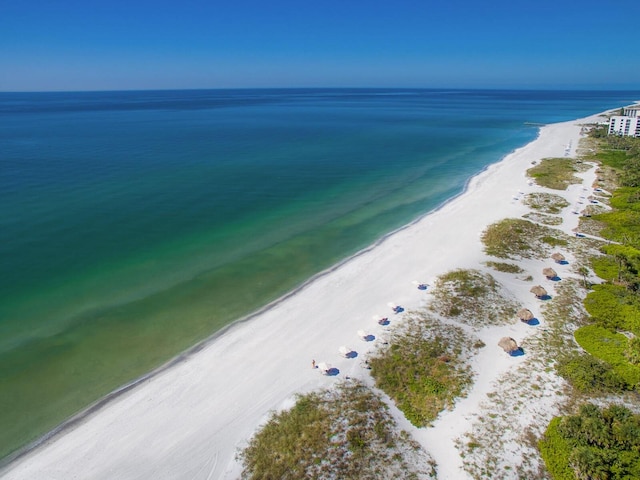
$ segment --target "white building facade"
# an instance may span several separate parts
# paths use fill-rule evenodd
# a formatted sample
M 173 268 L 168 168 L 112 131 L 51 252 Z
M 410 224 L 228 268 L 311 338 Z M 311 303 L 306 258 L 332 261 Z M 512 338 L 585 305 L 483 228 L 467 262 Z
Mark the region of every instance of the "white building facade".
M 609 125 L 608 134 L 612 135 L 629 136 L 640 137 L 640 116 L 637 115 L 639 109 L 634 109 L 633 112 L 636 116 L 613 116 L 610 118 Z
M 623 114 L 624 116 L 633 117 L 635 118 L 640 117 L 640 104 L 636 104 L 631 106 L 625 107 L 623 109 Z

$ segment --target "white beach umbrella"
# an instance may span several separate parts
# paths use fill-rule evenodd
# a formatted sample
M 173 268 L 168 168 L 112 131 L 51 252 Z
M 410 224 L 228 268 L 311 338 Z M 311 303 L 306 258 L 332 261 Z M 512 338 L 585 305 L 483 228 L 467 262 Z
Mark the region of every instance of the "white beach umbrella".
M 357 331 L 358 336 L 363 339 L 366 339 L 368 335 L 365 331 L 360 329 L 360 330 Z

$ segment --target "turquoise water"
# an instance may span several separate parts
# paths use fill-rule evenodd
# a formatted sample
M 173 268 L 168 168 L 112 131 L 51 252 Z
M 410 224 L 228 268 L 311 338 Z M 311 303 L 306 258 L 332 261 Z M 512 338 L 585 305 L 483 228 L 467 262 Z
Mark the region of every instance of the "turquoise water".
M 541 92 L 406 90 L 213 90 L 191 91 L 0 94 L 0 259 L 0 426 L 0 456 L 5 456 L 113 389 L 145 373 L 225 325 L 271 301 L 317 273 L 458 194 L 471 176 L 537 136 L 537 130 L 524 122 L 556 123 L 634 102 L 640 92 Z

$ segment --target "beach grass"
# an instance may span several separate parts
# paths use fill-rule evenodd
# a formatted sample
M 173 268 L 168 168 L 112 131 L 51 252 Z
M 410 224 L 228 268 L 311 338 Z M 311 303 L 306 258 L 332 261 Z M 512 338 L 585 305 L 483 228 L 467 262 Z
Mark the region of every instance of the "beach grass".
M 512 273 L 514 274 L 523 273 L 524 271 L 520 266 L 514 263 L 497 262 L 493 261 L 484 262 L 487 266 L 492 268 L 497 271 L 505 273 Z
M 565 207 L 569 206 L 569 202 L 563 197 L 559 195 L 541 192 L 536 192 L 525 195 L 523 199 L 523 203 L 538 212 L 546 214 L 559 214 Z
M 538 452 L 538 441 L 546 427 L 545 419 L 549 422 L 554 414 L 554 408 L 541 408 L 532 419 L 529 413 L 533 405 L 540 405 L 550 400 L 562 406 L 571 392 L 564 381 L 556 375 L 553 361 L 569 351 L 576 350 L 573 334 L 574 325 L 582 323 L 580 286 L 575 280 L 567 278 L 559 285 L 553 299 L 546 303 L 541 317 L 545 323 L 545 329 L 524 340 L 522 345 L 526 352 L 523 362 L 517 364 L 497 378 L 491 391 L 475 413 L 471 428 L 465 434 L 458 438 L 456 443 L 462 457 L 465 471 L 473 478 L 479 480 L 487 478 L 506 480 L 521 478 L 536 480 L 548 479 L 549 475 Z M 508 458 L 503 452 L 518 450 L 517 457 Z
M 410 439 L 407 433 L 398 429 L 385 404 L 371 389 L 359 382 L 353 380 L 340 383 L 336 388 L 322 390 L 298 396 L 295 404 L 291 409 L 280 412 L 273 412 L 269 420 L 253 437 L 246 448 L 238 454 L 244 468 L 242 479 L 274 479 L 327 478 L 354 479 L 403 478 L 409 479 L 435 478 L 435 471 L 433 462 L 416 442 Z
M 473 269 L 458 269 L 439 276 L 434 284 L 434 288 L 432 292 L 433 298 L 429 306 L 432 311 L 445 317 L 453 318 L 462 323 L 476 327 L 483 327 L 487 325 L 500 325 L 507 324 L 513 321 L 517 310 L 517 304 L 513 298 L 507 297 L 501 285 L 489 274 Z
M 474 340 L 459 327 L 442 323 L 428 314 L 415 312 L 407 317 L 402 325 L 395 331 L 389 344 L 379 347 L 369 360 L 372 375 L 377 387 L 389 395 L 408 420 L 417 427 L 429 426 L 443 409 L 451 408 L 456 398 L 462 395 L 471 382 L 472 378 L 468 360 L 477 348 L 482 348 L 482 344 Z
M 582 182 L 575 174 L 579 171 L 575 160 L 567 158 L 548 158 L 542 160 L 539 164 L 527 170 L 527 174 L 535 180 L 538 185 L 557 190 L 566 190 L 568 185 Z
M 495 257 L 508 259 L 529 258 L 546 258 L 550 253 L 550 247 L 567 245 L 567 235 L 560 231 L 522 219 L 507 218 L 490 225 L 483 231 L 481 238 L 487 254 Z
M 521 217 L 532 222 L 546 225 L 555 226 L 562 225 L 563 221 L 562 217 L 554 215 L 549 215 L 536 212 L 529 212 Z

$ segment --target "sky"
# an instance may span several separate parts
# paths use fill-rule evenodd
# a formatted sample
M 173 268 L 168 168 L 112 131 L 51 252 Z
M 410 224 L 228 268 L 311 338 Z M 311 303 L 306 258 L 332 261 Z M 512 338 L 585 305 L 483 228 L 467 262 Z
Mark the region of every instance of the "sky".
M 640 15 L 640 2 L 633 0 L 606 1 L 602 0 L 385 0 L 223 0 L 0 0 L 0 91 L 47 91 L 288 87 L 361 87 L 613 89 L 640 89 L 640 57 L 636 24 Z

